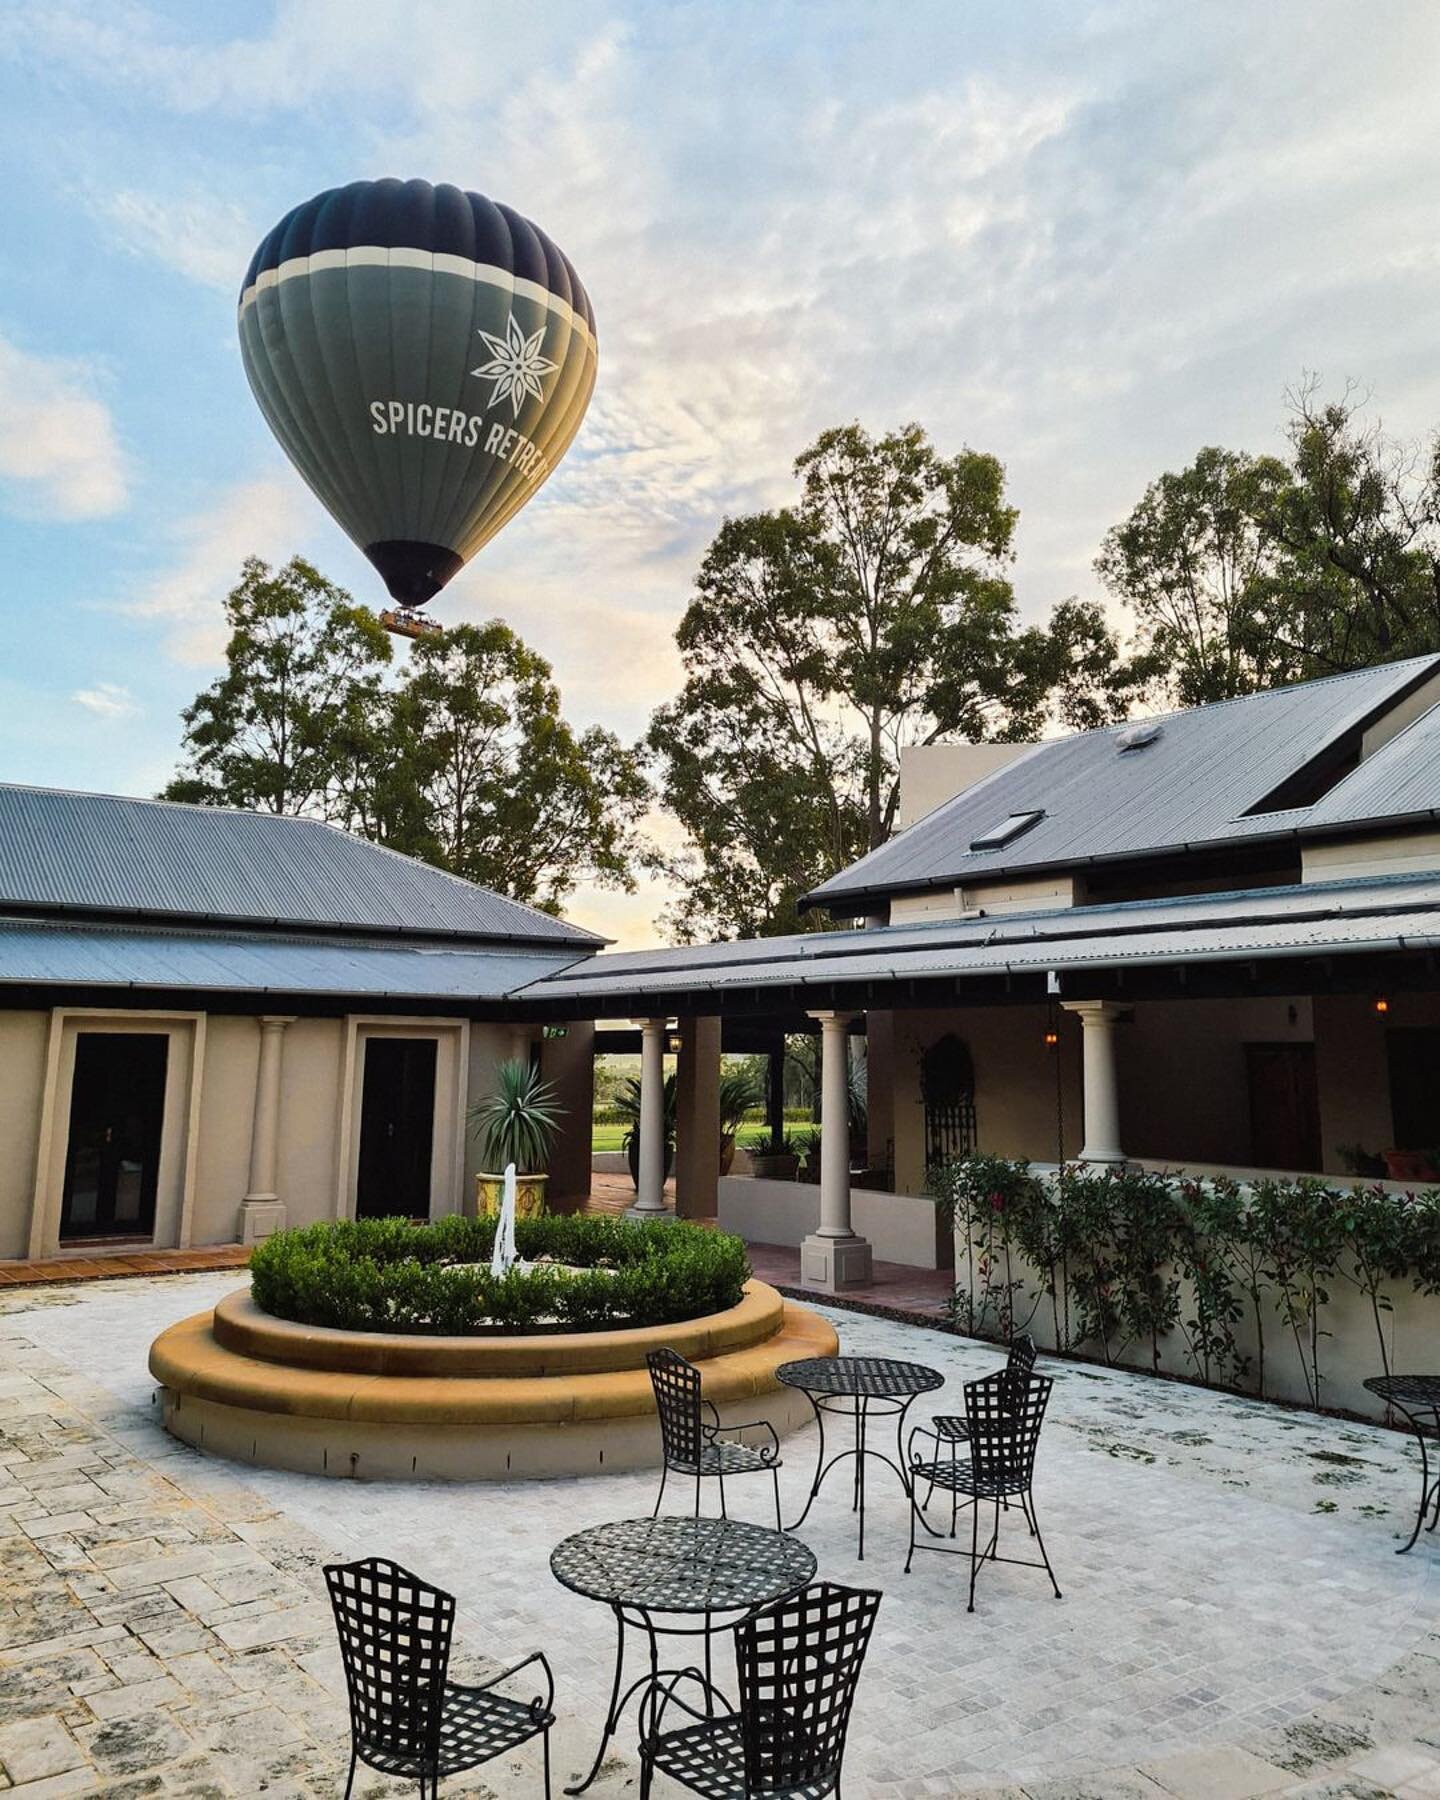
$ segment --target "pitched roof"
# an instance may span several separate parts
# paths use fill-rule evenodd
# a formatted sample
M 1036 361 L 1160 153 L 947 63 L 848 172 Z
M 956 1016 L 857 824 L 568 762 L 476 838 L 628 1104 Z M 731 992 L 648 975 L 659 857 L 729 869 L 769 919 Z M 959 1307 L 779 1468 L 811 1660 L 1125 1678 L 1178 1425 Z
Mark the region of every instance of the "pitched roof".
M 1142 747 L 1125 750 L 1117 740 L 1136 729 L 1136 721 L 1043 743 L 949 800 L 806 896 L 806 904 L 824 904 L 1034 871 L 1189 850 L 1200 846 L 1294 835 L 1310 824 L 1333 826 L 1390 817 L 1428 791 L 1431 808 L 1440 802 L 1440 728 L 1417 736 L 1414 726 L 1363 763 L 1315 806 L 1260 813 L 1249 811 L 1297 773 L 1440 671 L 1440 656 L 1426 656 L 1161 716 L 1158 733 Z M 1014 814 L 1039 813 L 1040 819 L 991 848 L 970 848 Z M 1398 744 L 1406 738 L 1427 751 L 1424 766 L 1401 774 Z
M 318 928 L 593 947 L 605 940 L 555 917 L 316 820 L 123 797 L 0 784 L 0 907 Z

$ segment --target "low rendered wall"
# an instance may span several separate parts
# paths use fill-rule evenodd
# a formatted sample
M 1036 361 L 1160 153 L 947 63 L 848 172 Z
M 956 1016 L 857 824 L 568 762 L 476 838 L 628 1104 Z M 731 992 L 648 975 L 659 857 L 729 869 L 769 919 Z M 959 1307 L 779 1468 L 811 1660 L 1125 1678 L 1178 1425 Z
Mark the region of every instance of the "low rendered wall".
M 654 1348 L 673 1343 L 701 1368 L 703 1390 L 726 1424 L 767 1423 L 783 1436 L 812 1418 L 806 1397 L 779 1384 L 775 1372 L 785 1361 L 836 1353 L 838 1336 L 824 1319 L 753 1280 L 738 1307 L 701 1319 L 637 1330 L 493 1338 L 427 1338 L 330 1331 L 273 1319 L 241 1293 L 168 1329 L 152 1344 L 149 1367 L 160 1388 L 166 1430 L 198 1448 L 248 1463 L 351 1478 L 480 1480 L 567 1475 L 660 1466 L 660 1443 L 645 1355 Z
M 932 1201 L 924 1197 L 851 1188 L 851 1213 L 854 1230 L 871 1243 L 876 1260 L 929 1269 L 951 1266 L 951 1234 Z M 819 1189 L 817 1184 L 731 1175 L 720 1180 L 718 1188 L 718 1226 L 749 1242 L 798 1247 L 819 1225 Z
M 1383 1284 L 1378 1315 L 1367 1295 L 1342 1273 L 1326 1280 L 1327 1301 L 1319 1310 L 1319 1405 L 1382 1421 L 1387 1408 L 1362 1385 L 1367 1378 L 1389 1373 L 1433 1373 L 1440 1362 L 1440 1296 L 1418 1293 L 1408 1279 Z M 1234 1324 L 1237 1349 L 1250 1365 L 1240 1380 L 1212 1378 L 1211 1385 L 1255 1393 L 1261 1332 L 1264 1340 L 1264 1394 L 1254 1397 L 1306 1406 L 1317 1404 L 1293 1330 L 1279 1304 L 1277 1288 L 1262 1288 L 1259 1320 L 1249 1296 L 1240 1293 L 1241 1311 Z M 1008 1274 L 1017 1282 L 1012 1329 L 1030 1331 L 1041 1350 L 1055 1349 L 1069 1322 L 1072 1349 L 1087 1356 L 1102 1357 L 1104 1348 L 1095 1340 L 1079 1340 L 1075 1332 L 1076 1304 L 1059 1295 L 1060 1332 L 1056 1330 L 1057 1305 L 1045 1288 L 1045 1278 L 1013 1247 Z M 1159 1339 L 1158 1373 L 1203 1379 L 1203 1364 L 1187 1351 L 1187 1329 L 1193 1328 L 1198 1310 L 1192 1285 L 1178 1270 L 1163 1269 L 1178 1282 L 1181 1326 Z M 1152 1369 L 1149 1337 L 1111 1348 L 1116 1365 L 1148 1372 Z M 963 1231 L 956 1229 L 954 1249 L 958 1296 L 969 1290 L 971 1266 Z M 1006 1335 L 992 1303 L 978 1322 L 978 1335 L 1000 1339 Z M 1381 1188 L 1400 1197 L 1407 1191 L 1402 1184 L 1326 1179 L 1327 1185 Z M 1243 1179 L 1250 1171 L 1217 1167 L 1185 1170 L 1191 1176 L 1221 1174 Z M 995 1273 L 1002 1282 L 1007 1272 L 996 1259 Z M 1034 1173 L 1053 1177 L 1053 1172 L 1037 1166 Z

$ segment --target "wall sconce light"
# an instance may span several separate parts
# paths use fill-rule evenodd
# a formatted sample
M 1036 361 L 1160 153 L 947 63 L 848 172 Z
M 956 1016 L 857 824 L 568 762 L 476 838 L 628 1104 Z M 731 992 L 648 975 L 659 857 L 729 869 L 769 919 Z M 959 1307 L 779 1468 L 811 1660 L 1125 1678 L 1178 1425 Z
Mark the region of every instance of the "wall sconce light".
M 1045 1031 L 1044 1038 L 1044 1043 L 1047 1048 L 1054 1048 L 1058 1046 L 1059 1038 L 1057 1033 L 1054 1029 Z
M 1389 1003 L 1388 998 L 1382 996 L 1376 998 L 1373 1003 L 1374 1011 L 1378 1014 L 1384 1015 L 1388 1013 L 1389 1009 Z
M 667 1041 L 667 1049 L 668 1053 L 678 1055 L 682 1048 L 682 1040 L 681 1036 L 677 1034 L 669 1037 Z

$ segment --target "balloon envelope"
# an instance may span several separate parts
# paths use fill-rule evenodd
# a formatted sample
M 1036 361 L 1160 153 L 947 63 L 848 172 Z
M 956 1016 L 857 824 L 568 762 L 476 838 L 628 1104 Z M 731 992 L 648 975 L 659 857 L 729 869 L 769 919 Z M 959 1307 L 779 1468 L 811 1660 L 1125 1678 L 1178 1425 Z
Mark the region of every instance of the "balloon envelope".
M 245 278 L 238 312 L 245 373 L 266 420 L 308 484 L 379 571 L 396 601 L 422 607 L 539 488 L 575 436 L 594 386 L 597 351 L 591 304 L 570 262 L 544 233 L 513 210 L 453 186 L 383 179 L 327 190 L 293 210 L 261 241 Z

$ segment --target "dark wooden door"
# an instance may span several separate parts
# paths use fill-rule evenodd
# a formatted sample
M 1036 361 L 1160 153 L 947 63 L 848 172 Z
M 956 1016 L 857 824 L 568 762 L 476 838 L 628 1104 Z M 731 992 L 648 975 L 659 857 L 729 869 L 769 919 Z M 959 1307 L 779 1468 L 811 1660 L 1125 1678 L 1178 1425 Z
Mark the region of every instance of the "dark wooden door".
M 366 1040 L 356 1205 L 357 1217 L 429 1217 L 434 1126 L 437 1047 L 434 1039 L 372 1037 Z
M 1393 1147 L 1404 1150 L 1432 1151 L 1440 1147 L 1440 1029 L 1429 1027 L 1399 1027 L 1386 1032 L 1392 1111 Z
M 1321 1138 L 1314 1044 L 1308 1043 L 1246 1044 L 1251 1130 L 1251 1160 L 1258 1168 L 1318 1173 L 1322 1163 Z
M 62 1239 L 153 1235 L 169 1040 L 162 1034 L 81 1032 L 77 1036 L 60 1233 Z

